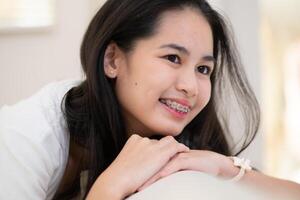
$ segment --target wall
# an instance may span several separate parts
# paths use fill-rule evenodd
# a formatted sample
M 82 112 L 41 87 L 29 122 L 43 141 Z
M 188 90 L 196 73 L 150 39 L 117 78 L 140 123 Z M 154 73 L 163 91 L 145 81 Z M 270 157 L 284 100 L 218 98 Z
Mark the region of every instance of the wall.
M 258 0 L 225 0 L 209 0 L 209 2 L 227 18 L 229 19 L 232 25 L 236 41 L 237 46 L 239 50 L 241 57 L 243 63 L 250 83 L 260 103 L 261 101 L 261 70 L 260 66 L 261 62 L 260 53 L 260 5 Z M 264 155 L 263 142 L 263 130 L 260 130 L 256 138 L 249 148 L 241 155 L 250 158 L 253 164 L 260 169 L 264 169 L 262 160 Z
M 80 42 L 87 25 L 90 18 L 90 1 L 84 0 L 78 0 L 76 1 L 68 0 L 56 1 L 56 21 L 53 27 L 48 30 L 32 30 L 24 31 L 20 30 L 16 32 L 0 32 L 0 39 L 0 106 L 4 104 L 12 104 L 21 99 L 29 96 L 47 83 L 55 80 L 59 80 L 69 78 L 80 78 L 81 76 L 79 53 Z

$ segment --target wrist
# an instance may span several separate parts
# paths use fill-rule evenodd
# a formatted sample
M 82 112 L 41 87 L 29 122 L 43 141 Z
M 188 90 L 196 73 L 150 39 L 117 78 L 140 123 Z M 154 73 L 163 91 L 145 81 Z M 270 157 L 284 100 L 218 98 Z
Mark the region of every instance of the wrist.
M 245 173 L 247 173 L 252 170 L 252 167 L 250 165 L 250 160 L 244 158 L 234 157 L 229 157 L 232 161 L 233 166 L 238 168 L 239 170 L 238 174 L 236 175 L 232 178 L 229 180 L 235 182 L 240 180 L 244 177 Z
M 236 176 L 236 174 L 237 176 L 240 170 L 239 167 L 235 166 L 234 167 L 233 161 L 230 157 L 224 156 L 222 161 L 223 165 L 222 163 L 221 173 L 221 177 L 226 179 L 230 179 Z
M 87 200 L 105 199 L 118 200 L 124 199 L 126 196 L 125 192 L 122 190 L 123 188 L 119 186 L 118 185 L 110 176 L 109 174 L 108 174 L 104 171 L 97 179 L 94 183 L 89 192 L 87 198 Z

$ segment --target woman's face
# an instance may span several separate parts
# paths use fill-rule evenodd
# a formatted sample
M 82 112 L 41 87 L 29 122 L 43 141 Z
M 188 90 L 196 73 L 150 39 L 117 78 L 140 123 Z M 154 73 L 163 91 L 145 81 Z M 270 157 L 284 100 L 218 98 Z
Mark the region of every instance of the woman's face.
M 123 54 L 122 62 L 118 68 L 115 89 L 119 101 L 126 121 L 126 127 L 129 135 L 135 132 L 143 136 L 149 137 L 153 135 L 170 135 L 175 136 L 181 133 L 184 128 L 206 105 L 210 99 L 211 89 L 210 75 L 214 67 L 213 50 L 213 41 L 211 29 L 206 19 L 195 10 L 188 8 L 179 11 L 169 11 L 164 13 L 158 26 L 155 35 L 147 38 L 136 41 L 132 51 Z

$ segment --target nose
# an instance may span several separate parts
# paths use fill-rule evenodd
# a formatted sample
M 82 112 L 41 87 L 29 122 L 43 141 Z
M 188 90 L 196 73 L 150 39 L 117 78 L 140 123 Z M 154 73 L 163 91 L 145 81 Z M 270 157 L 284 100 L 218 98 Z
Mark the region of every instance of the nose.
M 193 97 L 197 95 L 198 91 L 198 84 L 196 76 L 195 71 L 188 69 L 189 70 L 184 70 L 179 73 L 176 84 L 176 89 L 181 92 L 184 93 L 185 96 L 189 97 Z

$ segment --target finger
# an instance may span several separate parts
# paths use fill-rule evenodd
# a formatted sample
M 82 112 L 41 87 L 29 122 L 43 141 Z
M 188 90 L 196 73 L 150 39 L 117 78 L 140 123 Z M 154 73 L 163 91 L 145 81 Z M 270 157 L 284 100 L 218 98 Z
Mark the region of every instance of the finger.
M 128 139 L 127 138 L 126 144 L 129 144 L 134 143 L 142 138 L 142 137 L 136 134 L 131 135 Z
M 169 161 L 157 174 L 152 180 L 153 181 L 157 181 L 157 180 L 167 176 L 174 173 L 178 171 L 190 169 L 188 167 L 189 165 L 185 159 L 185 156 L 182 155 L 182 153 L 180 154 L 178 154 Z
M 186 152 L 190 150 L 187 146 L 181 143 L 180 143 L 173 138 L 175 137 L 170 136 L 166 136 L 160 140 L 158 144 L 161 146 L 161 152 L 165 152 L 169 155 L 169 159 L 178 153 L 182 152 Z
M 176 145 L 181 144 L 182 146 L 183 148 L 184 146 L 185 150 L 189 150 L 189 148 L 183 144 L 179 142 L 172 136 L 167 136 L 163 137 L 163 138 L 159 140 L 159 143 L 163 146 Z
M 159 167 L 155 173 L 159 171 L 159 169 L 160 169 L 169 162 L 172 157 L 178 153 L 182 152 L 186 152 L 189 151 L 189 148 L 183 144 L 182 144 L 178 142 L 171 136 L 167 136 L 158 141 L 156 140 L 151 147 L 152 155 L 156 157 L 156 163 L 160 163 L 161 167 Z
M 146 188 L 147 187 L 160 179 L 176 172 L 189 169 L 187 166 L 188 166 L 184 160 L 185 156 L 178 154 L 168 163 L 157 173 L 153 176 L 140 187 L 138 191 L 140 191 Z
M 174 137 L 170 136 L 166 136 L 162 138 L 159 140 L 161 143 L 171 143 L 175 141 L 176 141 Z

